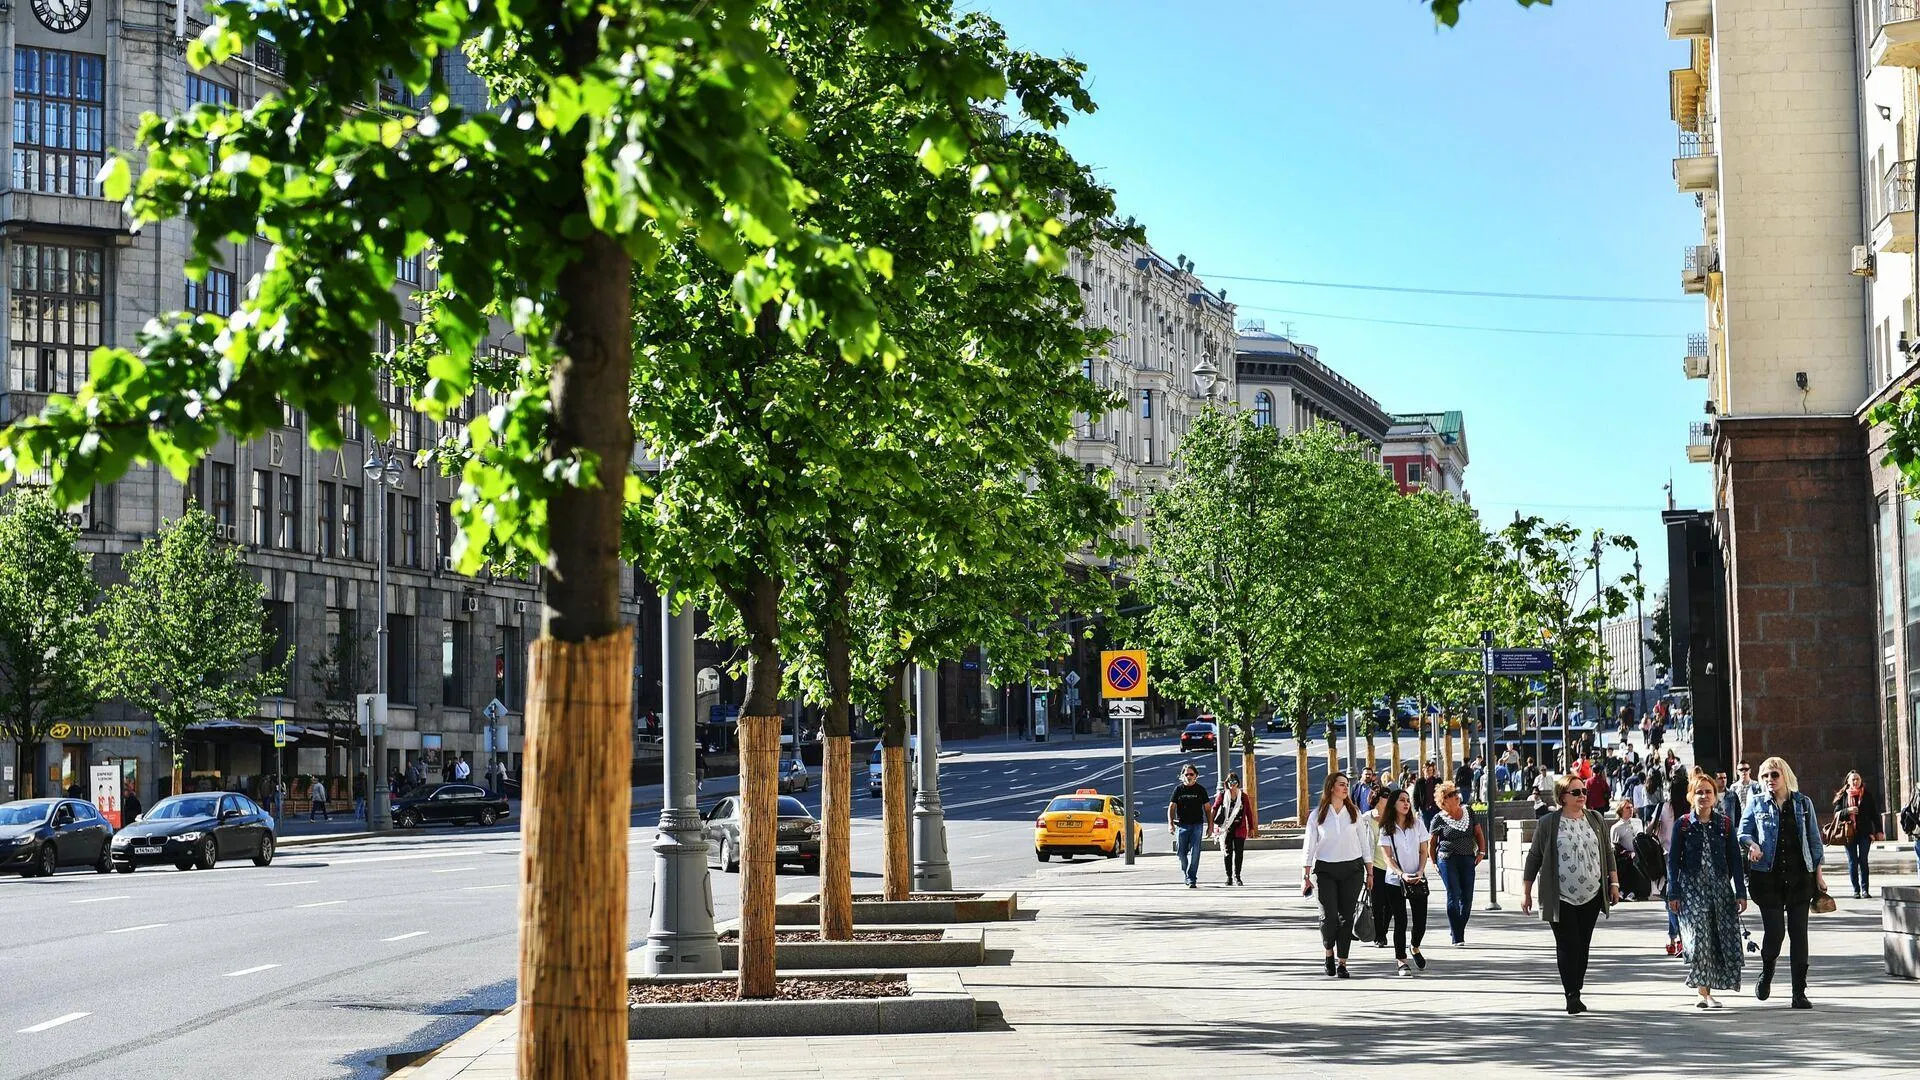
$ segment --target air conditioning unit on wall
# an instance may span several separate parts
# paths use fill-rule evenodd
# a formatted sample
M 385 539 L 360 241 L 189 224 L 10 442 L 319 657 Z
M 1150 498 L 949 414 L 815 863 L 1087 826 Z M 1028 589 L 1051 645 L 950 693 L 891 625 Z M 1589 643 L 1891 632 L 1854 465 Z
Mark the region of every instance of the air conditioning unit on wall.
M 1866 245 L 1856 245 L 1851 248 L 1850 271 L 1854 276 L 1869 277 L 1875 276 L 1875 261 L 1873 251 Z
M 516 614 L 523 614 L 527 613 L 529 606 L 529 602 L 525 600 L 516 600 L 514 603 L 514 609 Z

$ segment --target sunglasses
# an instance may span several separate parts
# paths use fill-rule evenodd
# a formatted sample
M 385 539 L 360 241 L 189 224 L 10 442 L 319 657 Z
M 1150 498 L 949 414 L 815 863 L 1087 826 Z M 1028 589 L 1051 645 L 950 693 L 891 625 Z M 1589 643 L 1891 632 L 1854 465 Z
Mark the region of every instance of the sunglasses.
M 1567 792 L 1568 796 L 1585 798 L 1587 793 L 1586 788 L 1570 788 Z

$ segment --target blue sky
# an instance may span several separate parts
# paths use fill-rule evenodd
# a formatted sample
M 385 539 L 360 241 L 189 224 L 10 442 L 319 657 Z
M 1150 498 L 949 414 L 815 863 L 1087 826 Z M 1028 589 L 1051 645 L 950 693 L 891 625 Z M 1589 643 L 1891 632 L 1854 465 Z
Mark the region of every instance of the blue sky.
M 1709 505 L 1709 467 L 1685 461 L 1687 423 L 1702 419 L 1706 384 L 1681 377 L 1686 334 L 1703 329 L 1703 305 L 1678 290 L 1683 245 L 1699 243 L 1698 212 L 1670 179 L 1676 134 L 1668 114 L 1666 71 L 1686 63 L 1685 43 L 1667 41 L 1655 0 L 1594 0 L 1523 9 L 1511 0 L 1471 0 L 1457 30 L 1438 30 L 1416 0 L 980 0 L 1019 46 L 1086 61 L 1099 111 L 1070 125 L 1064 141 L 1117 192 L 1122 214 L 1137 216 L 1163 254 L 1184 254 L 1249 317 L 1322 348 L 1321 357 L 1394 411 L 1463 409 L 1472 457 L 1467 488 L 1490 525 L 1509 520 L 1516 509 L 1637 536 L 1654 586 L 1664 581 L 1663 486 L 1671 475 L 1680 507 Z M 1225 274 L 1427 288 L 1684 299 L 1686 303 L 1616 304 L 1526 301 L 1335 290 L 1220 280 Z M 1547 336 L 1383 325 L 1365 319 L 1656 337 Z

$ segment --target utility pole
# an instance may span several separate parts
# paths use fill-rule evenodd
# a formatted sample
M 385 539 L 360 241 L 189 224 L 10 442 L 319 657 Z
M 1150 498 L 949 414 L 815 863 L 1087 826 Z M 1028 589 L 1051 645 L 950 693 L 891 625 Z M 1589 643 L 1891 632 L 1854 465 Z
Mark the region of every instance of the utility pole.
M 1124 812 L 1121 827 L 1125 853 L 1124 860 L 1128 866 L 1135 862 L 1138 846 L 1134 830 L 1138 823 L 1135 803 L 1133 733 L 1134 721 L 1130 710 L 1122 719 L 1123 759 L 1123 783 L 1122 800 Z
M 1494 728 L 1493 719 L 1493 663 L 1492 652 L 1494 636 L 1492 630 L 1483 630 L 1481 634 L 1482 658 L 1483 696 L 1485 712 L 1484 735 L 1487 754 L 1483 771 L 1487 803 L 1486 827 L 1489 911 L 1500 911 L 1499 899 L 1498 852 L 1499 839 L 1495 834 L 1495 810 L 1497 803 L 1491 766 Z M 1467 744 L 1463 738 L 1463 756 L 1468 756 Z
M 696 803 L 694 613 L 690 603 L 674 614 L 671 589 L 661 594 L 663 722 L 663 804 L 653 848 L 655 859 L 653 903 L 643 962 L 649 975 L 721 972 L 702 822 Z
M 365 487 L 375 501 L 377 558 L 376 680 L 369 722 L 368 825 L 371 832 L 391 831 L 391 808 L 386 785 L 386 734 L 384 729 L 388 710 L 387 684 L 389 651 L 388 628 L 388 531 L 390 524 L 385 509 L 387 490 L 402 487 L 403 475 L 401 463 L 391 444 L 383 447 L 378 441 L 370 440 L 362 469 L 368 481 Z
M 947 892 L 953 887 L 939 786 L 938 763 L 938 668 L 937 664 L 918 666 L 919 697 L 917 721 L 918 737 L 918 787 L 912 812 L 915 844 L 912 881 L 914 892 Z
M 1596 531 L 1593 543 L 1593 563 L 1596 593 L 1594 602 L 1596 619 L 1595 628 L 1597 634 L 1600 626 L 1599 619 L 1603 618 L 1601 560 L 1602 554 L 1601 539 Z M 1602 716 L 1604 709 L 1599 699 L 1599 686 L 1594 674 L 1598 671 L 1599 651 L 1597 647 L 1594 654 L 1595 666 L 1589 674 L 1591 684 L 1595 715 L 1591 719 L 1594 725 L 1595 738 L 1598 739 L 1603 721 Z
M 1647 689 L 1646 684 L 1646 629 L 1643 605 L 1644 583 L 1641 577 L 1642 570 L 1640 557 L 1636 548 L 1634 559 L 1635 602 L 1636 622 L 1635 634 L 1636 642 L 1636 660 L 1638 691 L 1635 702 L 1635 719 L 1646 710 Z

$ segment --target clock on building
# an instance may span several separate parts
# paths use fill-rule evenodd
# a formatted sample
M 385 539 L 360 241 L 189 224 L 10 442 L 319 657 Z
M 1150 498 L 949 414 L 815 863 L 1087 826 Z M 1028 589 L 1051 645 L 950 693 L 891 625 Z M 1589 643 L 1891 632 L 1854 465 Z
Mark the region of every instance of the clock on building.
M 32 8 L 39 21 L 50 30 L 60 33 L 70 33 L 78 30 L 85 24 L 90 14 L 92 0 L 32 0 Z

